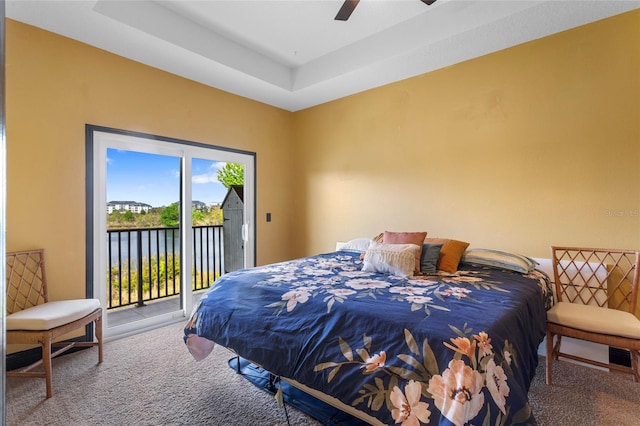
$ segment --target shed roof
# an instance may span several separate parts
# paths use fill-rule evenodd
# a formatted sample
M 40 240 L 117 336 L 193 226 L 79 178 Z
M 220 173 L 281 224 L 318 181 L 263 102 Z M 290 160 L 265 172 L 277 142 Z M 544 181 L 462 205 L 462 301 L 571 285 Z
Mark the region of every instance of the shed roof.
M 222 205 L 224 205 L 232 192 L 235 192 L 241 201 L 244 202 L 244 186 L 242 185 L 231 185 L 228 190 L 227 194 L 225 196 L 224 200 L 222 201 Z

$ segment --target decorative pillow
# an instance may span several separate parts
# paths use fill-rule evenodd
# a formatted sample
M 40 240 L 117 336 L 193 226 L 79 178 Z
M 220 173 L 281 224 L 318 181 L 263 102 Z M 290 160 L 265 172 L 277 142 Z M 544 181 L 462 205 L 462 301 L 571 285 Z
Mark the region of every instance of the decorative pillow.
M 375 236 L 370 240 L 373 242 L 380 243 L 384 242 L 383 241 L 384 232 L 381 232 Z M 363 260 L 364 258 L 364 251 L 360 256 L 360 260 Z
M 442 244 L 423 244 L 422 249 L 420 265 L 421 272 L 424 274 L 432 274 L 436 273 L 437 269 L 437 264 L 442 246 Z
M 363 267 L 362 270 L 366 272 L 372 272 L 385 273 L 405 277 L 413 275 L 415 262 L 415 256 L 422 246 L 411 244 L 388 244 L 372 242 L 369 246 L 364 255 Z
M 428 232 L 396 232 L 384 231 L 382 243 L 387 244 L 412 244 L 417 245 L 419 249 L 415 256 L 414 274 L 420 274 L 420 264 L 422 245 Z
M 437 265 L 437 269 L 443 271 L 453 273 L 457 271 L 459 263 L 463 254 L 469 245 L 469 243 L 467 242 L 451 239 L 435 238 L 425 238 L 424 243 L 429 244 L 442 244 Z
M 373 240 L 370 238 L 358 238 L 343 242 L 338 242 L 336 245 L 336 250 L 343 250 L 362 253 L 366 251 L 369 245 Z
M 522 255 L 497 250 L 478 248 L 474 248 L 466 251 L 462 258 L 462 262 L 483 265 L 510 270 L 526 274 L 531 272 L 538 266 L 537 262 L 530 258 Z

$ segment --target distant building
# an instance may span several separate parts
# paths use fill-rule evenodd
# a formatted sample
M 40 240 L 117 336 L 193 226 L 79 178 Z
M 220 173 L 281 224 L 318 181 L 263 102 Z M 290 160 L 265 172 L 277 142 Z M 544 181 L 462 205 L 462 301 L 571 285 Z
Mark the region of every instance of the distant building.
M 154 207 L 145 203 L 131 201 L 111 201 L 107 203 L 107 214 L 111 214 L 115 211 L 130 211 L 133 213 L 147 212 Z M 192 208 L 196 210 L 207 210 L 208 206 L 203 202 L 195 200 L 192 203 Z M 218 206 L 219 207 L 221 203 L 212 203 L 211 208 Z
M 111 214 L 115 211 L 130 211 L 134 213 L 148 212 L 153 206 L 147 204 L 133 201 L 111 201 L 107 203 L 107 214 Z

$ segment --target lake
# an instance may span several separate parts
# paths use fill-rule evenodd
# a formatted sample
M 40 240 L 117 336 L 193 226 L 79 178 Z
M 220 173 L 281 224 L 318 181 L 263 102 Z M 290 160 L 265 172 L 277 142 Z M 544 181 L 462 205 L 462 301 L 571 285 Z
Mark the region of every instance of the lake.
M 123 264 L 129 261 L 135 264 L 140 254 L 144 258 L 155 257 L 159 255 L 172 254 L 179 257 L 180 253 L 180 234 L 178 228 L 137 228 L 131 229 L 108 230 L 107 242 L 108 246 L 109 266 L 115 266 L 119 263 Z M 217 265 L 216 270 L 222 270 L 221 266 L 224 258 L 224 251 L 222 226 L 199 226 L 193 228 L 194 261 L 200 270 L 202 264 L 209 265 Z

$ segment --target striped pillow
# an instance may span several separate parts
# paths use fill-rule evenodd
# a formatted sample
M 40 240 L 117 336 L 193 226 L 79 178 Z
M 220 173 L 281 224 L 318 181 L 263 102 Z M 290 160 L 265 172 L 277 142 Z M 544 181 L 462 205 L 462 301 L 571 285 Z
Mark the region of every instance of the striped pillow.
M 470 263 L 500 268 L 522 273 L 529 273 L 537 267 L 538 263 L 531 259 L 522 255 L 491 249 L 474 248 L 466 251 L 461 260 L 466 263 Z

